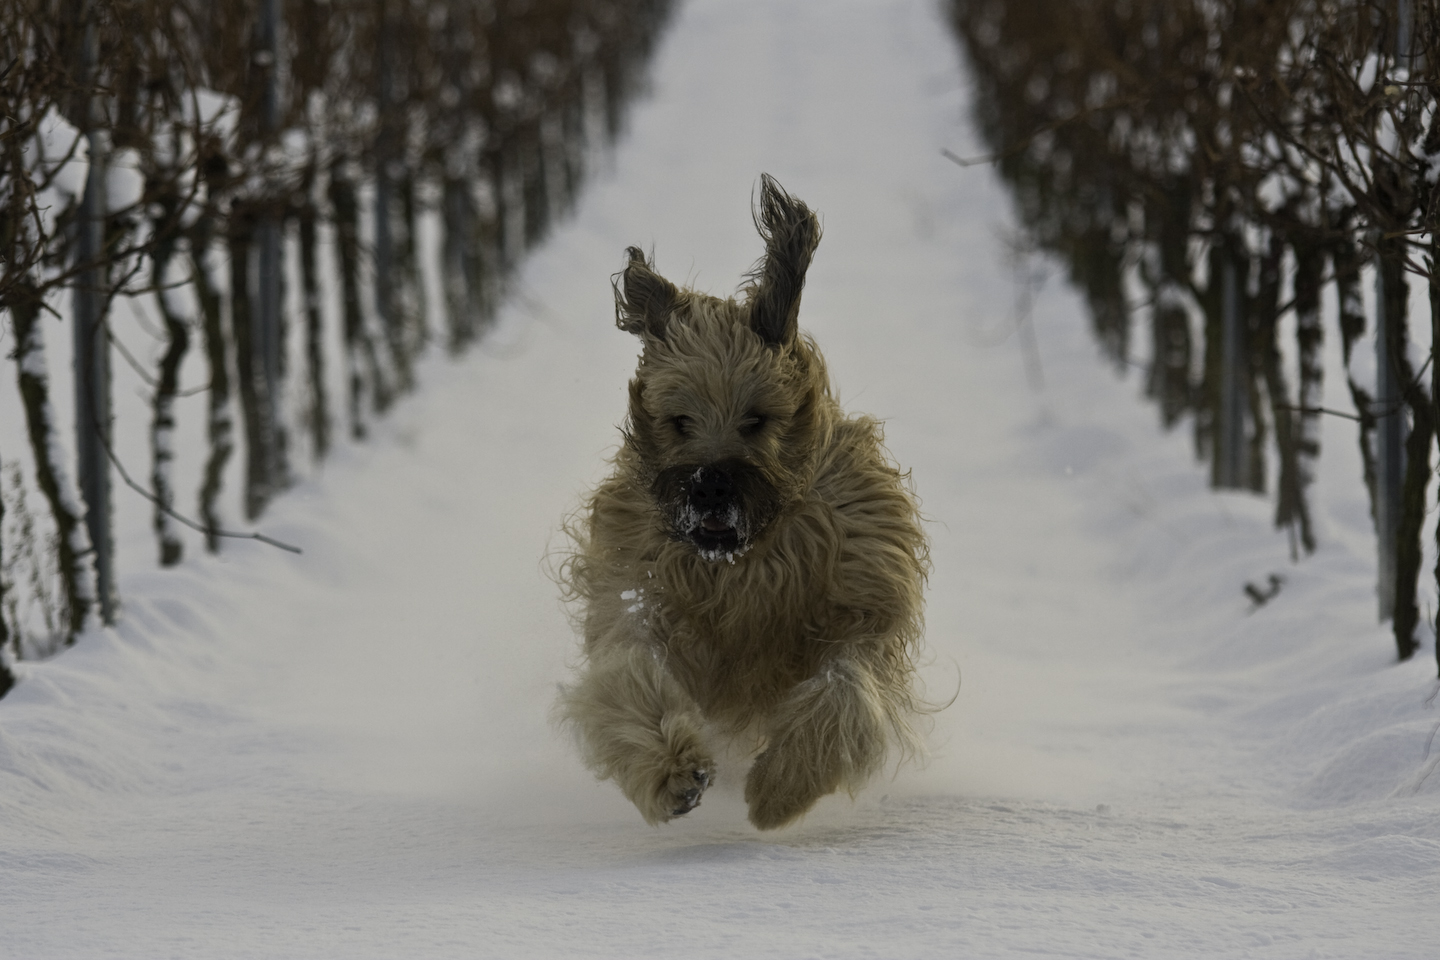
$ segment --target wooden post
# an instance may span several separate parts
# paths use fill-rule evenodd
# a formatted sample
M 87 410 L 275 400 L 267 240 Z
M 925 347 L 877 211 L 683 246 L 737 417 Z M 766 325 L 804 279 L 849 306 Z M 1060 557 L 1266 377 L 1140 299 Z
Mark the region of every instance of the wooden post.
M 373 240 L 375 299 L 376 309 L 394 366 L 397 392 L 408 392 L 414 385 L 409 331 L 399 302 L 397 281 L 399 275 L 395 226 L 397 202 L 397 165 L 403 161 L 403 122 L 397 96 L 392 46 L 396 43 L 397 26 L 386 1 L 381 0 L 379 7 L 380 29 L 377 33 L 376 63 L 378 111 L 378 130 L 374 148 L 375 188 L 373 203 L 374 236 Z
M 1244 429 L 1247 400 L 1247 378 L 1243 374 L 1247 360 L 1244 317 L 1238 275 L 1233 251 L 1227 250 L 1224 257 L 1221 277 L 1222 351 L 1219 391 L 1219 406 L 1215 429 L 1216 487 L 1235 490 L 1245 487 L 1245 442 Z
M 75 261 L 78 267 L 74 293 L 74 379 L 78 484 L 86 507 L 85 524 L 94 553 L 99 609 L 104 623 L 114 623 L 116 602 L 113 557 L 110 474 L 107 452 L 110 427 L 110 376 L 109 343 L 103 323 L 106 304 L 105 222 L 107 206 L 105 186 L 107 142 L 105 132 L 99 128 L 98 105 L 89 87 L 94 84 L 98 57 L 93 5 L 87 2 L 80 7 L 85 21 L 80 69 L 83 103 L 79 113 L 89 148 L 88 177 L 76 224 Z
M 1377 586 L 1379 619 L 1383 621 L 1393 618 L 1395 607 L 1396 569 L 1395 562 L 1405 461 L 1406 424 L 1396 372 L 1397 366 L 1392 351 L 1403 347 L 1392 334 L 1400 323 L 1400 318 L 1392 316 L 1387 304 L 1386 271 L 1383 259 L 1376 258 L 1376 392 L 1374 410 L 1376 425 L 1375 437 L 1376 467 L 1375 515 L 1377 534 L 1378 579 Z
M 9 656 L 7 652 L 11 645 L 11 637 L 4 612 L 4 596 L 6 588 L 4 581 L 0 579 L 0 699 L 14 686 L 15 678 L 7 663 Z M 3 496 L 0 496 L 0 528 L 3 528 L 5 509 Z M 0 569 L 4 569 L 3 556 L 3 541 L 0 541 Z M 18 635 L 15 642 L 18 650 Z M 1 465 L 4 458 L 0 458 Z
M 1431 314 L 1431 327 L 1432 343 L 1430 356 L 1432 413 L 1438 434 L 1440 434 L 1440 375 L 1435 372 L 1436 353 L 1440 346 L 1440 278 L 1435 271 L 1440 268 L 1440 237 L 1432 233 L 1430 246 L 1431 270 L 1428 279 L 1428 289 Z M 1440 587 L 1440 559 L 1437 559 L 1435 574 L 1437 587 Z M 1440 670 L 1440 643 L 1436 643 L 1437 670 Z M 1436 529 L 1436 545 L 1440 549 L 1440 527 Z M 1436 628 L 1440 631 L 1440 611 L 1436 611 Z
M 317 256 L 318 241 L 317 230 L 318 214 L 314 197 L 318 172 L 318 160 L 313 151 L 302 185 L 303 199 L 297 211 L 299 235 L 300 270 L 305 316 L 306 371 L 310 398 L 308 419 L 313 443 L 313 459 L 318 462 L 324 459 L 330 448 L 330 420 L 325 378 L 320 280 Z
M 285 483 L 284 443 L 280 412 L 283 364 L 282 308 L 283 288 L 283 211 L 281 203 L 274 196 L 267 196 L 261 206 L 256 223 L 257 279 L 253 351 L 261 425 L 256 438 L 263 446 L 261 453 L 264 478 L 261 508 Z M 264 74 L 260 121 L 262 141 L 268 146 L 276 142 L 280 125 L 279 90 L 279 42 L 280 0 L 262 0 L 256 59 Z

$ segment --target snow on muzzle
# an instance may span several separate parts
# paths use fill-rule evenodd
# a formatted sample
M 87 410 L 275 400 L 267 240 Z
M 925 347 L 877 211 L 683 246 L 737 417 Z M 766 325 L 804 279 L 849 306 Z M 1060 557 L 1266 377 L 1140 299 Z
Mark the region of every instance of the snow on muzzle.
M 663 470 L 655 481 L 654 492 L 669 520 L 672 538 L 693 544 L 700 555 L 707 560 L 733 560 L 745 553 L 759 534 L 779 511 L 780 499 L 775 488 L 758 468 L 741 460 L 728 460 L 704 465 L 680 465 Z

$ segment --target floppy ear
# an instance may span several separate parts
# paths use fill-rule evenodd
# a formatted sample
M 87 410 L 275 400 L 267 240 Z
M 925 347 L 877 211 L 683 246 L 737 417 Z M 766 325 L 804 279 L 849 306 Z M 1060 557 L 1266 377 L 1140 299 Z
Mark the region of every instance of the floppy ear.
M 679 299 L 679 292 L 675 286 L 654 272 L 640 249 L 634 246 L 627 248 L 628 264 L 612 281 L 616 298 L 616 324 L 620 329 L 638 336 L 649 335 L 663 340 L 666 325 Z
M 820 224 L 814 213 L 802 202 L 789 195 L 768 174 L 761 174 L 760 204 L 754 215 L 756 226 L 766 244 L 766 253 L 751 271 L 748 300 L 751 326 L 766 342 L 778 346 L 792 343 L 798 335 L 798 312 L 805 276 L 821 234 Z

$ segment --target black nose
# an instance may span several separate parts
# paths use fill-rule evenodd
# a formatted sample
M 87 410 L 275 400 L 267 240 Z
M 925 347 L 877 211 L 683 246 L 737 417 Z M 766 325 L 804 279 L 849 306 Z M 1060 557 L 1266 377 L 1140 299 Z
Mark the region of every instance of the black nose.
M 734 486 L 731 474 L 712 467 L 706 467 L 699 470 L 691 480 L 689 496 L 691 505 L 698 511 L 705 512 L 717 510 L 729 505 L 734 496 Z

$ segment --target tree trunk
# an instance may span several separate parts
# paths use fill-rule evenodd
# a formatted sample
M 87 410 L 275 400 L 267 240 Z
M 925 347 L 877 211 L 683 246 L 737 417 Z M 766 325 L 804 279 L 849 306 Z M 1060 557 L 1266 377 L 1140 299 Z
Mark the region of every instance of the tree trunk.
M 172 225 L 179 198 L 167 194 L 159 200 L 163 212 L 156 222 L 158 236 L 152 254 L 152 283 L 156 290 L 157 302 L 169 341 L 161 362 L 154 398 L 151 431 L 152 465 L 152 488 L 155 499 L 167 509 L 173 505 L 172 467 L 174 458 L 174 402 L 178 388 L 179 368 L 189 345 L 189 331 L 174 302 L 168 270 L 175 252 L 176 240 Z M 175 523 L 167 511 L 157 504 L 153 516 L 153 527 L 157 536 L 161 566 L 168 567 L 179 563 L 183 554 L 183 545 Z
M 1407 401 L 1413 422 L 1406 440 L 1406 460 L 1396 540 L 1395 581 L 1395 604 L 1392 625 L 1397 647 L 1398 660 L 1407 660 L 1420 648 L 1414 632 L 1420 621 L 1417 592 L 1422 560 L 1421 534 L 1426 512 L 1426 495 L 1431 475 L 1431 449 L 1435 426 L 1429 395 L 1422 387 L 1407 391 Z
M 403 394 L 414 388 L 410 329 L 400 298 L 401 278 L 397 263 L 396 210 L 398 206 L 396 168 L 402 162 L 403 138 L 402 115 L 403 105 L 396 103 L 396 86 L 390 46 L 395 26 L 388 13 L 385 0 L 380 0 L 378 16 L 382 25 L 375 54 L 377 84 L 378 130 L 374 145 L 375 191 L 373 201 L 374 236 L 373 240 L 375 304 L 396 376 L 396 389 Z
M 509 147 L 489 151 L 488 156 L 489 175 L 493 205 L 493 248 L 495 252 L 495 274 L 501 278 L 507 275 L 516 258 L 513 207 L 508 186 L 510 180 L 509 171 L 513 164 Z
M 550 223 L 549 194 L 546 173 L 545 151 L 537 120 L 526 133 L 521 141 L 522 146 L 519 151 L 522 199 L 524 215 L 524 246 L 527 251 L 539 245 L 548 234 Z
M 407 327 L 397 292 L 398 271 L 396 265 L 393 209 L 394 203 L 394 185 L 388 174 L 377 170 L 373 211 L 374 219 L 374 286 L 375 306 L 389 351 L 389 358 L 396 375 L 396 388 L 400 393 L 408 392 L 414 385 Z M 377 168 L 389 166 L 377 161 Z
M 1395 393 L 1394 411 L 1385 415 L 1397 423 L 1396 433 L 1404 438 L 1403 456 L 1396 457 L 1401 468 L 1400 487 L 1394 507 L 1392 623 L 1399 660 L 1407 660 L 1419 647 L 1414 635 L 1419 618 L 1416 594 L 1421 561 L 1421 529 L 1425 516 L 1425 496 L 1430 476 L 1430 446 L 1434 428 L 1429 394 L 1418 384 L 1407 355 L 1408 333 L 1408 287 L 1401 258 L 1404 251 L 1382 241 L 1378 266 L 1385 323 L 1381 332 Z M 1409 410 L 1411 422 L 1407 436 L 1403 429 L 1405 407 Z
M 1297 416 L 1296 445 L 1297 484 L 1301 503 L 1308 504 L 1308 491 L 1316 477 L 1321 441 L 1321 408 L 1323 400 L 1323 330 L 1320 305 L 1324 270 L 1324 253 L 1312 242 L 1300 240 L 1293 247 L 1296 263 L 1293 285 L 1297 324 L 1296 335 L 1299 364 L 1299 412 Z M 1301 530 L 1302 545 L 1307 553 L 1313 552 L 1316 546 L 1307 506 L 1304 526 Z
M 467 182 L 460 178 L 447 177 L 443 186 L 443 233 L 441 263 L 448 327 L 448 350 L 458 355 L 473 338 L 477 318 L 472 312 L 473 294 L 471 288 L 469 264 L 474 246 L 478 242 L 476 217 Z
M 1347 375 L 1347 384 L 1359 422 L 1358 439 L 1362 462 L 1362 478 L 1368 493 L 1372 521 L 1379 523 L 1376 499 L 1377 471 L 1374 447 L 1375 420 L 1373 396 L 1357 381 L 1352 363 L 1354 345 L 1365 332 L 1366 322 L 1361 284 L 1361 257 L 1354 241 L 1346 237 L 1335 242 L 1330 251 L 1334 267 L 1338 306 L 1338 318 L 1342 336 L 1342 353 Z
M 561 166 L 560 188 L 561 200 L 559 206 L 560 213 L 567 218 L 572 214 L 577 204 L 585 173 L 584 164 L 586 146 L 583 87 L 578 81 L 573 93 L 561 106 L 559 142 L 558 146 Z
M 14 686 L 15 678 L 9 667 L 11 636 L 5 613 L 6 608 L 5 597 L 7 586 L 5 579 L 0 575 L 0 699 Z M 0 531 L 4 528 L 5 505 L 3 495 L 0 495 Z M 4 569 L 3 543 L 4 538 L 0 535 L 0 570 Z M 3 465 L 3 458 L 0 458 L 0 465 Z
M 62 444 L 56 429 L 48 391 L 48 375 L 40 316 L 41 301 L 38 289 L 22 280 L 13 291 L 9 302 L 16 344 L 15 356 L 28 433 L 34 458 L 37 483 L 49 504 L 56 525 L 59 573 L 65 600 L 64 642 L 69 646 L 86 627 L 89 615 L 96 602 L 96 576 L 93 551 L 77 492 L 72 489 L 62 461 Z
M 255 382 L 262 446 L 264 506 L 288 484 L 287 438 L 282 415 L 282 396 L 286 373 L 286 348 L 288 332 L 283 309 L 284 291 L 284 204 L 268 197 L 253 224 L 256 253 L 256 295 L 251 314 L 251 331 Z
M 424 285 L 419 263 L 419 207 L 414 173 L 408 170 L 398 185 L 401 214 L 400 223 L 402 230 L 396 244 L 397 264 L 401 280 L 400 301 L 410 339 L 410 352 L 412 357 L 419 357 L 429 345 L 428 307 Z
M 207 435 L 210 446 L 199 497 L 199 513 L 206 530 L 206 548 L 209 553 L 218 553 L 220 539 L 215 532 L 220 526 L 217 504 L 223 484 L 224 472 L 233 451 L 233 418 L 228 367 L 227 342 L 224 328 L 220 293 L 211 271 L 210 248 L 214 232 L 214 207 L 208 202 L 191 230 L 190 243 L 195 288 L 203 320 L 204 343 L 209 372 Z
M 1248 294 L 1249 283 L 1240 286 L 1241 318 L 1240 333 L 1243 343 L 1237 375 L 1242 378 L 1245 397 L 1242 433 L 1247 439 L 1243 479 L 1245 488 L 1256 493 L 1266 493 L 1268 474 L 1266 459 L 1268 434 L 1266 420 L 1263 414 L 1265 395 L 1264 374 L 1259 351 L 1256 347 L 1258 305 Z M 1247 261 L 1247 269 L 1257 269 L 1257 285 L 1262 291 L 1267 285 L 1272 287 L 1278 301 L 1279 267 L 1278 254 L 1273 260 L 1267 251 L 1258 258 L 1258 263 Z
M 1168 431 L 1192 407 L 1192 389 L 1191 380 L 1192 348 L 1189 316 L 1177 291 L 1173 286 L 1163 282 L 1155 292 L 1152 308 L 1152 361 L 1146 392 L 1156 400 L 1160 408 L 1162 424 Z
M 254 210 L 236 205 L 231 212 L 229 238 L 231 274 L 231 315 L 241 410 L 245 428 L 246 450 L 246 483 L 244 499 L 246 517 L 252 521 L 262 513 L 270 497 L 265 410 L 261 393 L 260 372 L 257 368 L 256 330 L 251 291 L 251 256 L 255 226 Z
M 1146 220 L 1155 224 L 1149 254 L 1144 263 L 1152 293 L 1152 363 L 1146 392 L 1159 403 L 1163 427 L 1170 430 L 1195 404 L 1195 388 L 1192 382 L 1193 344 L 1189 311 L 1186 304 L 1185 289 L 1191 274 L 1188 251 L 1191 202 L 1189 185 L 1177 177 L 1164 191 L 1147 198 Z
M 476 339 L 484 333 L 494 321 L 500 300 L 503 269 L 502 239 L 500 234 L 499 211 L 493 196 L 493 180 L 482 180 L 481 187 L 487 191 L 488 204 L 478 204 L 473 192 L 467 192 L 467 198 L 474 212 L 471 238 L 466 265 L 467 286 L 472 339 Z
M 1070 251 L 1071 277 L 1085 297 L 1094 333 L 1104 355 L 1118 371 L 1124 371 L 1129 364 L 1130 309 L 1125 296 L 1123 272 L 1124 268 L 1123 250 L 1111 241 L 1107 231 L 1092 231 L 1075 237 Z
M 306 357 L 310 399 L 308 419 L 313 440 L 313 455 L 317 462 L 325 459 L 330 447 L 330 419 L 325 381 L 323 333 L 323 319 L 316 253 L 317 243 L 317 213 L 313 196 L 317 172 L 316 163 L 313 158 L 306 171 L 302 202 L 297 211 L 299 232 L 301 279 L 306 321 Z
M 342 291 L 347 370 L 349 383 L 348 402 L 352 438 L 364 439 L 366 432 L 362 411 L 368 373 L 372 405 L 376 413 L 385 412 L 392 400 L 390 389 L 382 373 L 374 343 L 367 331 L 360 295 L 359 268 L 359 207 L 354 183 L 347 170 L 347 160 L 338 157 L 331 167 L 329 194 L 335 217 L 336 247 Z
M 1254 323 L 1257 357 L 1269 399 L 1279 457 L 1279 469 L 1275 526 L 1290 529 L 1292 559 L 1298 559 L 1301 547 L 1309 554 L 1315 547 L 1309 512 L 1301 482 L 1296 417 L 1284 376 L 1278 338 L 1280 282 L 1280 268 L 1284 250 L 1284 237 L 1273 231 L 1267 249 L 1261 260 L 1259 292 L 1255 302 Z

